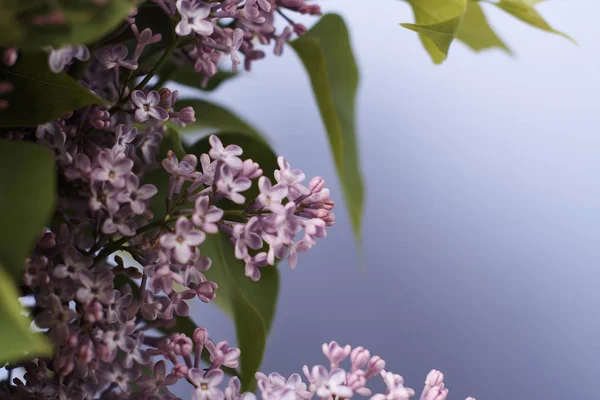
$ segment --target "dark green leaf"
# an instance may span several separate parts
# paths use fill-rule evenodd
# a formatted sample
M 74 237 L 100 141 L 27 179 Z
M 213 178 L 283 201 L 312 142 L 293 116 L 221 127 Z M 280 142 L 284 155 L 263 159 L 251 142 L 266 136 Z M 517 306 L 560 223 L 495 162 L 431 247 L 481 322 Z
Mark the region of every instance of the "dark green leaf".
M 211 258 L 213 262 L 211 269 L 206 272 L 207 277 L 219 285 L 216 294 L 215 302 L 231 316 L 234 322 L 236 329 L 238 345 L 241 351 L 241 371 L 243 391 L 254 390 L 255 381 L 254 376 L 261 364 L 266 346 L 266 341 L 271 323 L 274 316 L 278 293 L 278 275 L 275 267 L 266 267 L 261 270 L 262 275 L 260 280 L 255 282 L 244 276 L 244 263 L 236 259 L 233 254 L 233 249 L 223 234 L 208 235 L 207 240 L 200 246 L 202 254 Z
M 0 264 L 0 327 L 0 363 L 20 361 L 31 358 L 35 356 L 49 356 L 52 352 L 52 347 L 43 334 L 33 332 L 30 328 L 30 323 L 29 319 L 21 314 L 22 308 L 18 300 L 19 295 L 9 275 Z
M 489 24 L 481 7 L 477 1 L 473 0 L 469 0 L 466 13 L 459 28 L 456 38 L 465 44 L 473 50 L 477 52 L 483 50 L 496 47 L 500 48 L 510 54 L 510 50 L 496 34 Z
M 184 131 L 191 131 L 203 129 L 211 129 L 214 131 L 230 131 L 249 135 L 264 141 L 262 135 L 254 128 L 227 108 L 205 100 L 195 99 L 186 99 L 177 101 L 177 106 L 181 108 L 188 106 L 194 107 L 196 122 L 187 125 Z
M 449 48 L 458 31 L 467 8 L 467 0 L 407 0 L 413 10 L 415 17 L 416 24 L 399 24 L 402 26 L 418 33 L 424 46 L 429 53 L 434 63 L 438 64 L 442 62 L 446 59 Z
M 39 48 L 43 46 L 58 46 L 66 44 L 85 44 L 90 43 L 102 37 L 113 30 L 121 23 L 137 2 L 132 0 L 110 0 L 101 5 L 97 5 L 87 0 L 58 0 L 51 2 L 40 2 L 5 0 L 0 7 L 0 38 L 0 46 L 17 46 L 21 48 Z M 62 24 L 32 24 L 32 18 L 51 14 L 52 13 L 61 13 L 66 21 Z M 22 3 L 29 3 L 25 8 Z
M 51 152 L 39 145 L 25 142 L 10 141 L 1 139 L 0 144 L 0 215 L 2 215 L 2 228 L 0 232 L 0 262 L 16 277 L 21 278 L 25 260 L 35 246 L 36 241 L 51 217 L 55 206 L 56 182 L 55 161 Z
M 77 108 L 92 104 L 105 104 L 105 101 L 64 73 L 56 74 L 49 70 L 47 55 L 40 53 L 23 53 L 15 66 L 9 68 L 0 66 L 0 81 L 11 81 L 14 90 L 3 98 L 9 101 L 9 107 L 0 111 L 0 128 L 34 126 L 54 120 Z
M 226 71 L 219 71 L 209 79 L 205 87 L 201 87 L 202 75 L 195 71 L 193 64 L 186 64 L 182 66 L 177 66 L 171 65 L 164 70 L 168 73 L 168 80 L 176 82 L 183 85 L 206 91 L 212 91 L 218 88 L 221 84 L 230 79 L 238 76 L 240 74 Z
M 358 71 L 351 47 L 348 31 L 341 17 L 333 14 L 327 14 L 315 26 L 304 35 L 291 43 L 307 70 L 325 127 L 343 189 L 347 206 L 349 210 L 355 234 L 359 236 L 363 203 L 363 185 L 360 171 L 355 129 L 355 101 L 358 82 Z
M 575 41 L 570 36 L 562 32 L 556 30 L 549 25 L 539 13 L 535 10 L 534 5 L 542 1 L 526 0 L 501 0 L 497 2 L 489 2 L 524 22 L 540 29 L 560 35 L 575 43 Z

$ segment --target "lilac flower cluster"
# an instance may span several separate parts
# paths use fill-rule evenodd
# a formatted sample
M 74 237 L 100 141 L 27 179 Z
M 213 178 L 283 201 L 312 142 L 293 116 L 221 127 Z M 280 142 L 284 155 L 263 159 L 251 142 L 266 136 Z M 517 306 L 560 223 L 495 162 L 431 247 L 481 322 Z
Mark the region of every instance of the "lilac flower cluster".
M 360 346 L 353 348 L 349 345 L 341 346 L 334 341 L 322 345 L 323 354 L 331 361 L 329 367 L 318 365 L 312 367 L 304 366 L 303 371 L 307 383 L 304 383 L 301 376 L 295 373 L 286 378 L 276 372 L 268 375 L 258 372 L 256 376 L 258 387 L 264 400 L 271 399 L 309 400 L 314 398 L 325 399 L 346 399 L 356 396 L 370 397 L 370 400 L 407 400 L 415 395 L 415 390 L 405 386 L 403 377 L 385 370 L 385 361 L 378 356 L 372 356 L 368 350 Z M 436 370 L 431 370 L 427 376 L 424 388 L 420 396 L 420 400 L 445 400 L 449 394 L 444 382 L 444 375 Z M 380 377 L 386 385 L 386 392 L 374 394 L 366 385 L 368 381 Z M 349 368 L 341 368 L 339 364 L 348 358 L 350 362 Z M 246 400 L 255 398 L 254 394 L 245 394 L 240 396 Z M 470 397 L 465 400 L 476 400 Z

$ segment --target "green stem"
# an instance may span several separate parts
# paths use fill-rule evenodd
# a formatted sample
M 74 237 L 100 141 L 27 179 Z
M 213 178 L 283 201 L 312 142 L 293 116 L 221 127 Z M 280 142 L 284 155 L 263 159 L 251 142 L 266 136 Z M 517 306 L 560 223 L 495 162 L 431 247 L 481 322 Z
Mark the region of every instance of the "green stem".
M 145 87 L 145 86 L 154 76 L 167 60 L 178 45 L 178 40 L 174 40 L 173 42 L 165 51 L 154 67 L 138 85 L 133 90 L 139 90 Z
M 154 221 L 138 229 L 135 235 L 130 237 L 125 236 L 114 242 L 108 245 L 103 249 L 100 252 L 95 258 L 96 260 L 100 260 L 105 258 L 114 252 L 119 250 L 122 246 L 130 240 L 139 235 L 150 230 L 166 225 L 172 219 L 167 215 L 162 219 Z

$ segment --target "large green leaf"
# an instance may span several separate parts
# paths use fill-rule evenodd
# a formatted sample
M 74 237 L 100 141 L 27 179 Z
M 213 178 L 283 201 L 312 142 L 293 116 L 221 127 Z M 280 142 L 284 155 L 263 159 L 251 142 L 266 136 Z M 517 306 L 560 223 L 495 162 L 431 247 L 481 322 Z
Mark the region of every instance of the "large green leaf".
M 9 275 L 0 263 L 0 328 L 0 363 L 20 361 L 37 356 L 49 356 L 52 352 L 52 346 L 43 334 L 39 333 L 34 333 L 30 328 L 30 320 L 21 314 L 22 308 L 18 300 L 19 294 Z M 3 231 L 7 228 L 3 227 Z
M 264 267 L 261 271 L 261 279 L 255 282 L 244 276 L 244 263 L 236 259 L 233 254 L 234 250 L 223 234 L 208 235 L 207 240 L 200 246 L 201 253 L 211 258 L 213 263 L 211 269 L 206 272 L 207 277 L 218 284 L 215 301 L 219 307 L 226 311 L 232 318 L 235 324 L 238 344 L 241 351 L 240 361 L 242 382 L 244 391 L 253 390 L 255 383 L 254 375 L 258 370 L 261 364 L 266 346 L 266 341 L 275 312 L 279 282 L 277 271 L 275 267 Z
M 359 77 L 350 42 L 348 31 L 342 18 L 334 14 L 327 14 L 317 24 L 304 35 L 290 44 L 302 61 L 309 75 L 312 87 L 328 137 L 356 237 L 360 234 L 363 199 L 363 184 L 359 166 L 359 160 L 355 128 L 355 101 Z
M 215 131 L 230 131 L 245 134 L 264 141 L 263 136 L 253 127 L 241 118 L 228 109 L 220 105 L 205 100 L 195 99 L 186 99 L 177 101 L 177 107 L 182 108 L 188 106 L 194 107 L 196 122 L 187 125 L 182 131 L 191 131 L 205 129 L 212 129 Z
M 14 90 L 3 98 L 9 101 L 9 106 L 4 110 L 0 110 L 0 128 L 13 127 L 34 126 L 54 120 L 75 109 L 92 104 L 105 104 L 105 101 L 64 73 L 56 74 L 49 70 L 47 55 L 40 53 L 31 53 L 23 52 L 18 62 L 12 68 L 0 66 L 0 81 L 11 81 Z
M 56 184 L 55 160 L 51 152 L 39 145 L 32 143 L 2 140 L 0 142 L 0 215 L 2 215 L 2 228 L 0 232 L 0 262 L 16 277 L 21 278 L 25 260 L 35 246 L 36 241 L 51 217 L 55 206 Z
M 489 24 L 481 7 L 477 1 L 473 0 L 469 0 L 466 13 L 463 18 L 462 22 L 457 33 L 456 38 L 465 44 L 473 50 L 477 52 L 487 49 L 496 47 L 501 49 L 510 54 L 510 50 L 494 31 Z
M 43 46 L 58 46 L 66 44 L 82 44 L 90 43 L 102 37 L 113 30 L 121 23 L 137 2 L 133 0 L 109 0 L 99 4 L 85 0 L 68 0 L 40 1 L 36 2 L 32 1 L 3 0 L 0 5 L 0 37 L 0 46 L 17 46 L 21 48 L 39 48 Z M 33 18 L 59 12 L 64 18 L 64 23 L 58 24 L 36 24 L 31 22 Z
M 537 0 L 502 0 L 495 2 L 487 1 L 490 3 L 495 5 L 510 14 L 524 22 L 540 29 L 560 35 L 574 42 L 576 42 L 570 36 L 551 27 L 539 13 L 535 10 L 534 6 L 542 1 Z
M 418 33 L 424 46 L 429 53 L 433 61 L 437 64 L 441 63 L 446 59 L 451 43 L 457 34 L 467 8 L 467 0 L 407 0 L 412 7 L 415 17 L 416 24 L 403 23 L 399 25 Z

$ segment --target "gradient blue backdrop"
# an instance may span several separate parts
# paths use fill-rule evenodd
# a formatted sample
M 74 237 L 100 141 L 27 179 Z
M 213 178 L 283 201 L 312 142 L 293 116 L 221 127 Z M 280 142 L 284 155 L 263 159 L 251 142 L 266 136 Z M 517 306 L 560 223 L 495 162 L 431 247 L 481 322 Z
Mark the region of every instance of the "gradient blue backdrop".
M 420 392 L 425 375 L 432 367 L 445 371 L 451 399 L 463 399 L 470 394 L 480 400 L 531 399 L 596 399 L 600 362 L 600 290 L 600 133 L 598 129 L 600 80 L 599 3 L 591 0 L 555 1 L 540 4 L 539 9 L 556 28 L 566 31 L 578 41 L 579 47 L 560 37 L 530 28 L 484 3 L 491 22 L 514 51 L 514 59 L 497 50 L 476 55 L 458 42 L 452 46 L 449 60 L 441 66 L 433 66 L 414 33 L 400 28 L 397 23 L 413 21 L 407 4 L 391 0 L 367 2 L 330 0 L 321 2 L 325 10 L 340 12 L 348 22 L 362 77 L 358 101 L 359 140 L 362 168 L 367 188 L 363 235 L 367 272 L 361 271 L 348 219 L 324 133 L 305 72 L 290 48 L 281 59 L 272 56 L 255 64 L 253 72 L 223 87 L 210 98 L 232 107 L 272 138 L 276 149 L 309 175 L 323 175 L 337 200 L 337 224 L 311 252 L 301 256 L 297 271 L 282 270 L 280 303 L 262 370 L 287 374 L 300 370 L 303 364 L 322 364 L 321 343 L 335 339 L 343 344 L 362 345 L 385 358 L 390 369 L 403 375 L 408 385 Z M 232 324 L 211 307 L 197 306 L 193 316 L 217 338 L 234 339 Z

